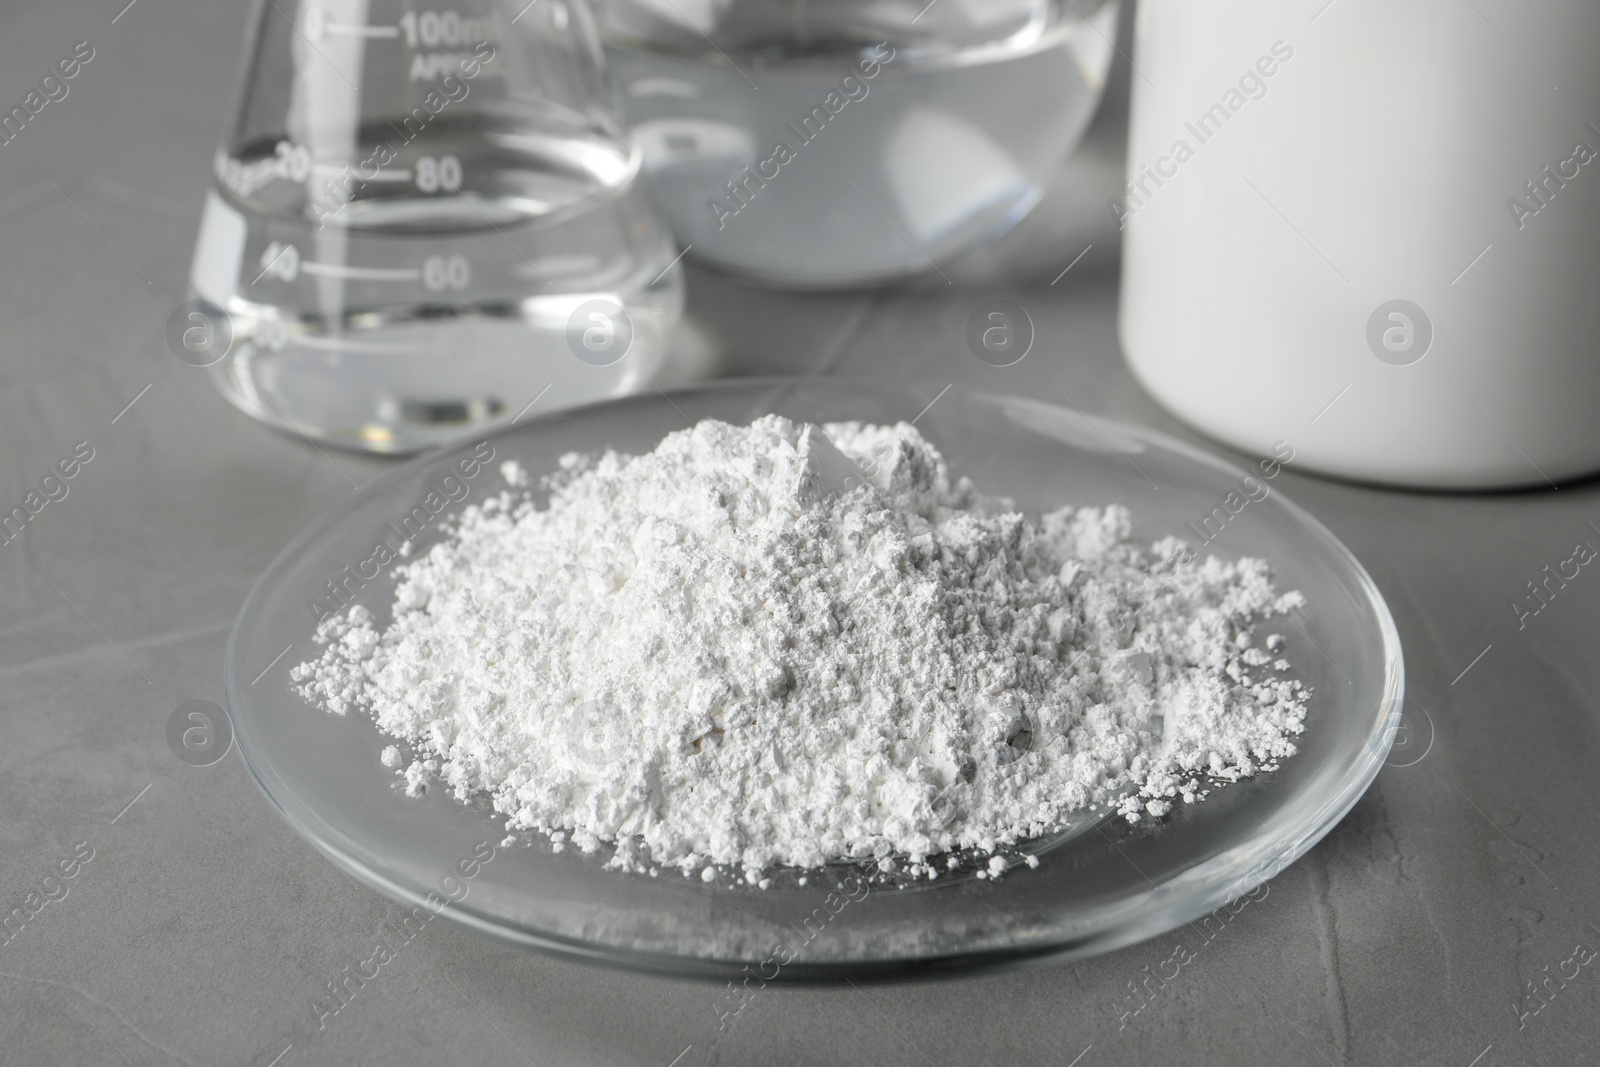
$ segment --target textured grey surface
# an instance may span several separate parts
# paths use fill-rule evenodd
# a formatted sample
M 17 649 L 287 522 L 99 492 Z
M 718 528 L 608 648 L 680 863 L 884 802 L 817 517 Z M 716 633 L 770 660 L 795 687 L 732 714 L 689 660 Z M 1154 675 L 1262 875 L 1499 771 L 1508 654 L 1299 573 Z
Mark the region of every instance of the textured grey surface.
M 1600 493 L 1589 483 L 1544 493 L 1477 497 L 1393 493 L 1286 474 L 1280 486 L 1329 525 L 1366 563 L 1391 603 L 1406 645 L 1411 698 L 1435 730 L 1425 759 L 1387 769 L 1349 818 L 1209 941 L 1187 930 L 1092 961 L 966 981 L 825 990 L 766 989 L 719 1035 L 716 988 L 543 959 L 432 923 L 319 1031 L 311 1004 L 343 967 L 361 961 L 395 906 L 340 874 L 273 814 L 234 753 L 210 768 L 180 763 L 164 741 L 168 714 L 187 699 L 218 700 L 226 632 L 251 581 L 308 519 L 387 467 L 382 461 L 317 451 L 242 417 L 163 346 L 163 322 L 180 299 L 213 140 L 224 120 L 243 15 L 240 5 L 153 0 L 33 3 L 0 6 L 0 103 L 17 102 L 56 58 L 87 38 L 98 53 L 70 90 L 0 151 L 0 507 L 8 510 L 81 440 L 95 456 L 0 558 L 0 915 L 21 907 L 81 842 L 94 850 L 65 893 L 0 942 L 0 1063 L 428 1063 L 652 1065 L 717 1063 L 1384 1064 L 1493 1065 L 1594 1063 L 1600 966 L 1571 964 L 1575 944 L 1600 945 L 1595 778 L 1600 580 L 1585 571 L 1520 631 L 1509 604 L 1543 568 L 1600 539 Z M 1090 210 L 1116 160 L 1114 112 L 1058 193 L 1015 236 L 928 283 L 870 294 L 797 297 L 753 291 L 694 272 L 692 310 L 703 348 L 727 373 L 852 372 L 925 386 L 1023 391 L 1183 433 L 1139 391 L 1121 367 L 1114 338 L 1114 237 Z M 965 352 L 961 329 L 973 305 L 998 293 L 1025 305 L 1039 329 L 1035 352 L 1013 369 L 988 368 Z M 1127 1019 L 1129 987 L 1160 971 L 1181 940 L 1195 957 L 1170 980 L 1150 979 L 1147 1007 Z M 1517 1019 L 1524 982 L 1552 979 L 1540 1013 Z M 1098 248 L 1055 287 L 1049 281 L 1091 240 Z

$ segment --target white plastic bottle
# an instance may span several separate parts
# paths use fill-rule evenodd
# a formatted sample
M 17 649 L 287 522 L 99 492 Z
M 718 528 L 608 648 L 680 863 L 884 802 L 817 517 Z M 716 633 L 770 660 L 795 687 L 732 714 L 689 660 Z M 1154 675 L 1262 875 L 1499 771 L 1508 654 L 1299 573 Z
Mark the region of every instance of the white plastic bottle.
M 1159 401 L 1201 430 L 1239 448 L 1265 453 L 1279 440 L 1292 443 L 1298 466 L 1363 480 L 1419 487 L 1466 488 L 1555 485 L 1600 468 L 1600 127 L 1590 120 L 1600 99 L 1600 5 L 1537 0 L 1408 0 L 1403 5 L 1317 0 L 1142 0 L 1138 12 L 1128 190 L 1111 208 L 1126 228 L 1121 335 L 1132 370 Z

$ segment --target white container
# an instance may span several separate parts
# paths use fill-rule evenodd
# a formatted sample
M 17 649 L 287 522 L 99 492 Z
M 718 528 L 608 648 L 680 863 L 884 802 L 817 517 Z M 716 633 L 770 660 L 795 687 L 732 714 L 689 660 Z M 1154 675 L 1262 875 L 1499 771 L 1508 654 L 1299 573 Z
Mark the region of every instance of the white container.
M 1600 469 L 1600 131 L 1589 119 L 1600 99 L 1600 4 L 1529 0 L 1408 0 L 1403 4 L 1313 0 L 1140 0 L 1126 197 L 1110 206 L 1126 227 L 1120 333 L 1133 372 L 1158 400 L 1204 433 L 1261 455 L 1288 441 L 1298 467 L 1388 484 L 1449 489 L 1552 485 Z

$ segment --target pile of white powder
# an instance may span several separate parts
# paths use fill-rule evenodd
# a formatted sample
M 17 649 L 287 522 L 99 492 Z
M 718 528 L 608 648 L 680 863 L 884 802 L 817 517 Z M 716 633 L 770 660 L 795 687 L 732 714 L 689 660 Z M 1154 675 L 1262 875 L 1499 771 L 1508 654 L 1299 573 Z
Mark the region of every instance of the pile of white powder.
M 995 850 L 1066 825 L 1073 811 L 1113 803 L 1130 819 L 1166 814 L 1174 799 L 1196 800 L 1207 777 L 1233 780 L 1276 766 L 1303 727 L 1308 688 L 1287 676 L 1280 636 L 1257 639 L 1252 623 L 1301 604 L 1299 593 L 1274 593 L 1264 561 L 1197 559 L 1176 539 L 1136 545 L 1126 507 L 1063 507 L 1035 521 L 949 477 L 943 457 L 912 426 L 809 425 L 769 415 L 744 428 L 709 420 L 666 437 L 650 455 L 565 455 L 542 509 L 523 488 L 464 510 L 447 540 L 399 568 L 392 623 L 381 631 L 361 605 L 321 624 L 322 656 L 293 670 L 302 697 L 337 714 L 361 708 L 415 756 L 383 753 L 414 793 L 439 780 L 460 797 L 487 792 L 512 829 L 536 829 L 588 852 L 613 844 L 612 865 L 632 871 L 670 866 L 714 878 L 714 864 L 737 865 L 753 883 L 772 864 L 811 866 L 842 858 L 873 858 L 933 877 L 929 856 L 961 849 Z M 505 465 L 512 485 L 527 485 L 520 467 Z

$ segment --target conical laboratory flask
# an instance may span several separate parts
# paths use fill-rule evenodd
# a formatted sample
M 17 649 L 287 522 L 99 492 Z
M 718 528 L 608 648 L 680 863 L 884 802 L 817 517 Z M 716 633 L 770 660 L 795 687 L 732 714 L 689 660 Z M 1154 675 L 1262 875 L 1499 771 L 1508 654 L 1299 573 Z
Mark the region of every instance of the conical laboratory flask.
M 627 139 L 586 0 L 448 0 L 449 8 L 412 0 L 259 0 L 246 43 L 244 77 L 233 126 L 218 152 L 191 273 L 192 287 L 227 342 L 212 368 L 221 389 L 239 407 L 273 425 L 350 447 L 395 452 L 415 450 L 514 421 L 537 400 L 541 411 L 641 388 L 660 364 L 665 334 L 683 306 L 675 249 L 640 186 L 640 158 Z

